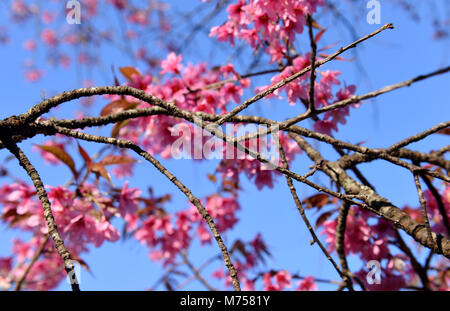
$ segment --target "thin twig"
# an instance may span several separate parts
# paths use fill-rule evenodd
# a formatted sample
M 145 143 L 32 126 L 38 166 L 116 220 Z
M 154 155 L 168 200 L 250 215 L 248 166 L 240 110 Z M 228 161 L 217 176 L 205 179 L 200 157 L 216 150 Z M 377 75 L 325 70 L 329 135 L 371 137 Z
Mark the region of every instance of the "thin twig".
M 351 289 L 351 280 L 350 273 L 345 252 L 345 240 L 346 222 L 350 206 L 347 202 L 343 202 L 339 210 L 339 214 L 337 220 L 335 240 L 336 240 L 336 251 L 338 255 L 342 269 L 342 271 L 347 277 L 346 281 L 349 289 Z
M 215 290 L 203 277 L 200 273 L 198 269 L 196 269 L 192 263 L 190 261 L 185 252 L 180 252 L 181 255 L 185 264 L 187 265 L 194 275 L 195 278 L 199 280 L 199 282 L 203 284 L 209 291 L 215 291 Z
M 308 14 L 307 17 L 308 32 L 309 34 L 311 49 L 311 66 L 309 96 L 309 102 L 308 109 L 309 113 L 313 113 L 315 110 L 314 98 L 316 71 L 315 73 L 316 68 L 315 64 L 316 60 L 317 46 L 314 38 L 313 31 L 312 22 L 312 18 L 310 14 Z
M 43 240 L 39 247 L 31 259 L 30 262 L 23 273 L 20 277 L 15 283 L 14 291 L 20 291 L 21 287 L 27 276 L 31 270 L 31 269 L 40 256 L 44 250 L 47 243 L 49 239 L 49 235 L 45 235 Z
M 314 242 L 318 245 L 323 253 L 333 266 L 338 273 L 341 278 L 347 283 L 348 290 L 353 290 L 352 286 L 351 281 L 348 281 L 348 276 L 342 272 L 337 264 L 331 256 L 327 250 L 318 238 L 305 213 L 302 203 L 297 194 L 297 192 L 291 178 L 285 174 L 286 181 L 290 190 L 292 196 L 299 212 L 312 237 Z M 287 161 L 284 149 L 278 137 L 276 137 L 277 142 L 282 163 L 285 169 L 289 170 L 289 165 Z M 273 135 L 276 136 L 277 134 Z
M 424 198 L 422 189 L 420 184 L 419 175 L 420 174 L 414 173 L 414 180 L 418 194 L 420 203 L 422 210 L 422 215 L 424 219 L 426 230 L 427 228 L 428 237 L 430 241 L 434 241 L 431 227 L 429 221 L 428 213 L 426 207 L 426 202 Z
M 423 174 L 420 174 L 420 177 L 423 179 L 427 186 L 430 191 L 434 197 L 437 203 L 438 209 L 441 215 L 443 223 L 446 229 L 448 237 L 449 235 L 450 237 L 450 228 L 449 221 L 445 207 L 441 196 L 428 177 Z

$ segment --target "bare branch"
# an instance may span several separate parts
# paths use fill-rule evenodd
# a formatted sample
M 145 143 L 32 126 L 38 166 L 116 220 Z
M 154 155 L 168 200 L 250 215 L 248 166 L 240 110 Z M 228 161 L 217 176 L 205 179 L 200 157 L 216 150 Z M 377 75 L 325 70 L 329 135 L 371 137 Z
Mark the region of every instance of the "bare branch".
M 18 280 L 16 280 L 15 284 L 14 291 L 20 291 L 21 287 L 27 276 L 31 270 L 31 269 L 40 256 L 44 250 L 47 243 L 49 239 L 49 235 L 45 235 L 43 240 L 33 256 L 30 261 L 30 262 L 23 273 Z
M 310 14 L 308 14 L 307 17 L 308 32 L 309 34 L 311 49 L 311 66 L 309 95 L 308 112 L 312 114 L 315 110 L 314 96 L 315 86 L 315 82 L 316 74 L 315 70 L 316 68 L 315 64 L 316 60 L 317 46 L 313 35 L 312 18 Z
M 47 223 L 48 229 L 48 233 L 52 239 L 59 254 L 64 262 L 66 272 L 71 278 L 71 283 L 72 291 L 79 291 L 79 285 L 74 271 L 74 267 L 71 258 L 70 253 L 65 246 L 63 240 L 60 235 L 51 209 L 51 205 L 47 195 L 47 193 L 37 171 L 23 152 L 15 143 L 8 141 L 7 137 L 1 136 L 2 140 L 8 150 L 16 157 L 20 164 L 25 170 L 31 179 L 35 187 L 44 212 L 44 217 Z
M 185 264 L 187 265 L 194 275 L 194 277 L 200 281 L 209 291 L 215 291 L 215 290 L 203 277 L 200 273 L 200 271 L 194 267 L 194 266 L 190 261 L 185 252 L 180 252 L 181 255 Z
M 417 173 L 413 173 L 414 177 L 414 180 L 418 194 L 421 207 L 422 211 L 422 215 L 424 219 L 425 225 L 427 231 L 428 237 L 433 242 L 433 238 L 431 226 L 430 226 L 428 214 L 426 208 L 426 202 L 424 198 L 420 183 L 419 176 Z

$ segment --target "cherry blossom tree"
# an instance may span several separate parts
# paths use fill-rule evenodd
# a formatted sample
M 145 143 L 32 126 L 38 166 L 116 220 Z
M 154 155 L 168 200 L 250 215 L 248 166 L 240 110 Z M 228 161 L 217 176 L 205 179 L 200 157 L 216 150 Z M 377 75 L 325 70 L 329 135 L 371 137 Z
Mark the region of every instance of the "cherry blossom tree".
M 76 262 L 89 269 L 83 256 L 103 244 L 129 238 L 135 239 L 148 249 L 150 260 L 161 264 L 161 278 L 150 288 L 182 289 L 184 284 L 196 278 L 207 290 L 214 290 L 210 279 L 221 279 L 222 289 L 247 290 L 319 290 L 321 282 L 333 284 L 337 290 L 449 290 L 450 226 L 449 145 L 438 146 L 428 152 L 409 149 L 411 144 L 436 135 L 448 135 L 450 122 L 443 122 L 389 146 L 371 148 L 335 138 L 355 110 L 372 99 L 428 79 L 443 79 L 450 67 L 433 68 L 419 76 L 363 94 L 358 92 L 358 83 L 348 84 L 340 71 L 320 67 L 348 60 L 345 54 L 356 50 L 367 41 L 393 30 L 395 25 L 388 23 L 341 46 L 321 44 L 331 25 L 322 24 L 322 17 L 332 15 L 349 26 L 350 34 L 354 27 L 334 0 L 234 0 L 200 1 L 194 10 L 187 12 L 158 0 L 139 1 L 123 0 L 38 1 L 12 0 L 0 4 L 11 25 L 0 29 L 2 48 L 8 49 L 11 29 L 34 23 L 34 31 L 22 46 L 31 56 L 24 61 L 24 78 L 31 83 L 40 83 L 56 69 L 103 70 L 111 83 L 105 87 L 85 77 L 79 80 L 79 88 L 46 97 L 19 115 L 5 116 L 0 122 L 0 148 L 3 154 L 15 158 L 15 164 L 1 165 L 1 175 L 5 180 L 0 189 L 1 217 L 3 224 L 30 237 L 25 242 L 21 236 L 14 239 L 11 254 L 0 256 L 0 287 L 5 290 L 49 290 L 55 288 L 69 275 L 73 291 L 81 290 L 73 267 Z M 258 191 L 267 191 L 277 182 L 286 184 L 301 219 L 311 235 L 311 247 L 318 247 L 336 272 L 338 282 L 263 265 L 269 257 L 277 255 L 264 241 L 264 230 L 252 238 L 231 240 L 225 237 L 240 222 L 239 211 L 248 208 L 240 199 L 244 178 L 254 184 Z M 384 161 L 409 172 L 417 191 L 417 205 L 398 206 L 382 195 L 360 170 L 361 164 Z M 197 196 L 163 162 L 180 157 L 202 162 L 217 160 L 217 167 L 207 178 L 217 186 L 217 191 L 204 197 Z M 236 63 L 223 58 L 220 64 L 188 62 L 183 52 L 197 35 L 206 31 L 214 51 L 226 48 L 237 55 L 245 54 L 248 71 L 240 72 Z M 51 167 L 66 166 L 68 170 L 66 184 L 50 185 L 42 179 L 29 157 L 19 145 L 40 135 L 48 137 L 44 144 L 35 144 L 33 150 Z M 175 186 L 162 196 L 129 184 L 142 161 L 155 168 L 154 174 L 162 174 Z M 245 113 L 264 99 L 298 107 L 298 113 L 283 121 Z M 195 242 L 216 247 L 201 266 L 195 266 L 189 257 L 189 249 Z M 113 65 L 110 71 L 104 69 L 102 49 L 105 45 L 109 51 L 119 51 L 129 60 L 130 66 Z M 449 20 L 435 19 L 433 40 L 446 40 Z M 175 212 L 165 207 L 176 190 L 185 195 L 185 205 Z M 58 116 L 58 108 L 78 99 L 76 115 L 66 120 Z M 418 12 L 404 1 L 393 1 L 403 13 L 419 16 Z M 330 146 L 340 156 L 336 159 L 327 158 L 316 144 Z M 310 172 L 299 171 L 293 163 L 298 158 L 310 162 Z M 305 184 L 317 193 L 306 197 L 297 190 L 296 184 Z M 349 268 L 348 255 L 358 258 L 362 268 L 353 271 Z M 367 262 L 379 265 L 375 279 L 368 277 Z M 224 22 L 205 30 L 205 21 L 221 16 Z M 68 22 L 67 17 L 79 8 L 81 21 Z M 22 167 L 29 179 L 14 178 L 14 172 Z M 212 275 L 204 275 L 203 270 L 210 265 L 217 267 Z M 101 22 L 106 12 L 118 22 Z M 95 152 L 88 152 L 87 141 L 99 146 Z M 313 210 L 319 213 L 315 224 L 309 219 Z M 429 250 L 423 261 L 418 255 L 423 248 Z M 190 270 L 190 275 L 179 273 L 182 266 Z M 312 181 L 319 173 L 324 182 Z M 354 7 L 356 1 L 347 1 L 346 5 Z M 76 152 L 83 161 L 74 161 Z

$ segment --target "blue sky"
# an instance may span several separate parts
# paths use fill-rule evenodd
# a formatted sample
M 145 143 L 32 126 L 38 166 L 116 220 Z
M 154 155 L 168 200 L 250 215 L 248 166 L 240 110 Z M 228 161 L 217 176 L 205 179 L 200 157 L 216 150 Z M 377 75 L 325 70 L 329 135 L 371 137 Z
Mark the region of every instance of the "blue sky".
M 449 42 L 432 40 L 431 13 L 426 6 L 416 8 L 423 18 L 421 22 L 414 22 L 409 14 L 383 2 L 381 24 L 392 22 L 395 27 L 358 46 L 356 55 L 352 51 L 342 55 L 347 58 L 356 56 L 367 75 L 363 75 L 354 62 L 330 62 L 321 69 L 340 69 L 346 83 L 358 85 L 357 93 L 361 94 L 429 72 L 449 64 Z M 310 236 L 299 216 L 283 178 L 278 178 L 273 189 L 259 190 L 244 177 L 240 199 L 242 210 L 238 215 L 241 220 L 232 232 L 227 233 L 225 240 L 231 242 L 238 238 L 249 240 L 261 231 L 273 255 L 266 268 L 283 269 L 306 276 L 313 275 L 319 278 L 338 280 L 338 276 L 317 246 L 309 246 Z M 341 127 L 335 137 L 353 143 L 365 141 L 368 147 L 386 147 L 404 138 L 447 120 L 450 113 L 448 94 L 450 83 L 450 74 L 445 74 L 366 102 L 358 109 L 354 109 L 346 125 Z M 11 25 L 12 43 L 0 47 L 1 68 L 0 89 L 2 96 L 0 113 L 2 117 L 20 113 L 39 102 L 44 89 L 47 96 L 66 90 L 81 87 L 77 69 L 72 66 L 69 70 L 52 69 L 46 65 L 47 74 L 39 83 L 31 84 L 23 80 L 23 60 L 30 56 L 22 47 L 22 40 L 34 35 L 33 26 L 29 24 L 19 29 Z M 83 257 L 90 267 L 93 275 L 82 270 L 81 288 L 85 290 L 143 290 L 153 285 L 160 275 L 160 265 L 147 259 L 148 250 L 133 239 L 114 243 L 106 243 L 98 249 L 94 249 Z M 407 171 L 383 161 L 360 165 L 361 170 L 375 186 L 379 193 L 399 206 L 406 204 L 417 206 L 418 200 L 412 177 Z M 162 162 L 199 197 L 214 193 L 215 187 L 205 175 L 213 171 L 218 162 L 210 161 L 169 160 Z M 141 163 L 129 185 L 145 189 L 151 185 L 156 195 L 171 193 L 174 199 L 166 206 L 170 212 L 186 207 L 186 198 L 148 163 Z M 191 44 L 183 55 L 184 63 L 206 61 L 214 65 L 220 64 L 233 52 L 224 45 L 201 34 L 195 44 Z M 51 185 L 64 184 L 70 175 L 66 168 L 46 166 L 31 149 L 32 145 L 44 141 L 44 137 L 36 137 L 20 145 L 36 166 L 44 182 Z M 298 114 L 303 108 L 280 102 L 260 101 L 251 107 L 245 114 L 256 114 L 279 120 Z M 353 41 L 346 28 L 334 20 L 325 18 L 319 21 L 327 30 L 318 47 L 337 42 L 330 52 Z M 100 51 L 105 68 L 131 65 L 129 58 L 103 46 Z M 353 22 L 353 14 L 360 15 L 361 20 L 354 25 L 359 37 L 369 33 L 381 26 L 364 23 L 365 7 L 361 5 L 344 12 Z M 436 135 L 410 146 L 426 152 L 449 144 L 448 137 Z M 218 252 L 216 245 L 202 248 L 195 244 L 190 251 L 191 259 L 197 266 Z M 9 254 L 11 238 L 18 233 L 0 226 L 0 256 Z M 301 173 L 307 172 L 310 161 L 303 154 L 290 167 Z M 72 102 L 55 111 L 54 116 L 73 116 L 77 103 Z M 244 48 L 240 59 L 234 60 L 238 71 L 245 69 L 252 54 Z M 179 11 L 198 6 L 198 1 L 168 1 Z M 92 77 L 100 85 L 111 84 L 113 78 L 93 69 Z M 316 193 L 312 188 L 296 183 L 299 194 L 303 198 Z M 332 159 L 337 155 L 326 146 L 320 145 L 320 151 Z M 268 83 L 269 75 L 253 80 L 252 87 Z M 328 179 L 318 175 L 311 179 L 318 184 L 328 185 Z M 193 282 L 184 289 L 205 289 L 197 282 Z M 356 260 L 350 260 L 351 268 L 359 270 L 361 263 Z M 103 103 L 99 99 L 91 113 L 99 112 Z M 12 172 L 27 181 L 25 174 L 18 168 Z M 219 24 L 225 19 L 220 15 L 216 20 L 210 21 L 211 26 Z M 63 282 L 57 289 L 68 290 L 69 286 Z M 321 283 L 318 289 L 334 289 Z M 99 150 L 84 142 L 89 151 Z M 206 269 L 204 274 L 207 278 L 214 269 Z M 317 215 L 309 211 L 308 215 L 313 221 Z M 306 37 L 302 36 L 300 44 L 307 44 Z M 4 17 L 4 8 L 0 6 L 0 17 Z M 7 155 L 4 150 L 0 155 L 3 160 Z M 262 62 L 265 69 L 273 67 Z M 307 120 L 302 126 L 311 127 Z M 0 25 L 9 23 L 3 18 Z M 121 186 L 124 181 L 114 181 Z M 435 1 L 441 5 L 445 1 Z

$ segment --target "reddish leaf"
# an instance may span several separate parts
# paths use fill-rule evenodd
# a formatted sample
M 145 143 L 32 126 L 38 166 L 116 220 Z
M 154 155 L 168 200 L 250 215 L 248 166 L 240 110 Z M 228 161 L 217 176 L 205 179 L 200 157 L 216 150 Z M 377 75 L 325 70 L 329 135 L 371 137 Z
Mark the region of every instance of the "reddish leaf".
M 135 162 L 135 161 L 132 157 L 128 156 L 108 155 L 98 162 L 105 166 L 109 165 L 126 164 L 130 164 Z
M 207 177 L 209 180 L 215 183 L 217 182 L 217 178 L 212 174 L 208 174 Z
M 90 157 L 86 151 L 82 148 L 80 144 L 78 144 L 78 148 L 81 155 L 85 161 L 87 167 L 90 168 L 91 164 L 92 166 L 92 161 Z
M 363 141 L 359 141 L 361 142 L 356 143 L 356 145 L 361 146 L 367 143 L 369 141 L 365 140 Z
M 132 81 L 132 75 L 134 74 L 138 76 L 142 76 L 141 75 L 135 68 L 131 67 L 119 67 L 120 72 L 129 80 Z
M 448 127 L 443 129 L 439 131 L 438 132 L 438 133 L 446 135 L 450 135 L 450 127 Z
M 69 168 L 72 172 L 76 180 L 78 177 L 77 172 L 75 168 L 75 164 L 73 158 L 66 152 L 61 148 L 57 146 L 39 145 L 35 145 L 38 147 L 43 150 L 52 154 L 61 161 L 69 167 Z
M 323 193 L 319 193 L 305 199 L 304 202 L 306 204 L 306 208 L 312 208 L 316 207 L 319 209 L 326 205 L 330 203 L 330 199 L 328 195 Z
M 117 137 L 119 133 L 120 129 L 121 129 L 125 126 L 130 122 L 130 119 L 125 120 L 117 123 L 116 122 L 112 130 L 111 135 L 113 137 Z
M 116 73 L 114 69 L 114 67 L 112 64 L 111 69 L 113 73 L 114 81 L 115 86 L 119 86 L 120 84 L 116 75 Z
M 323 29 L 315 36 L 314 41 L 316 43 L 317 43 L 323 35 L 326 30 L 327 29 Z
M 245 256 L 247 255 L 247 251 L 245 250 L 245 246 L 243 242 L 239 239 L 235 241 L 235 242 L 231 248 L 231 252 L 235 251 L 236 250 Z
M 11 227 L 12 227 L 17 224 L 24 220 L 28 219 L 29 217 L 33 216 L 33 213 L 18 214 L 16 210 L 15 209 L 11 209 L 9 210 L 0 217 L 3 219 L 9 219 L 8 222 L 8 226 Z
M 157 202 L 161 204 L 171 200 L 171 195 L 169 194 L 167 194 L 157 200 Z
M 338 198 L 334 197 L 333 196 L 331 202 L 332 200 L 332 204 L 337 205 L 337 204 L 339 200 Z
M 324 51 L 332 48 L 338 44 L 338 42 L 334 42 L 336 43 L 332 43 L 321 48 L 316 51 L 321 52 L 323 52 Z
M 235 181 L 224 179 L 226 180 L 222 180 L 222 189 L 227 192 L 231 192 L 231 194 L 235 190 L 239 189 L 239 187 L 238 183 L 234 182 Z
M 104 165 L 100 163 L 93 163 L 90 170 L 98 176 L 100 176 L 106 179 L 110 183 L 112 183 L 110 176 L 106 169 Z
M 325 29 L 312 18 L 311 21 L 312 19 L 312 24 L 311 24 L 313 28 L 319 29 L 321 30 Z
M 334 212 L 335 211 L 329 211 L 320 215 L 316 221 L 315 225 L 315 229 L 316 229 L 324 223 Z
M 333 59 L 343 61 L 353 61 L 355 58 L 346 59 L 346 58 L 339 56 L 337 56 Z M 328 54 L 320 53 L 319 56 L 325 58 L 327 58 L 329 55 Z
M 101 110 L 100 116 L 103 116 L 112 114 L 120 112 L 125 110 L 137 108 L 138 103 L 130 103 L 123 99 L 119 99 L 119 100 L 112 101 L 112 102 L 103 107 L 102 112 Z
M 75 254 L 72 254 L 72 260 L 77 262 L 85 269 L 90 273 L 91 273 L 91 271 L 88 265 L 85 261 Z

